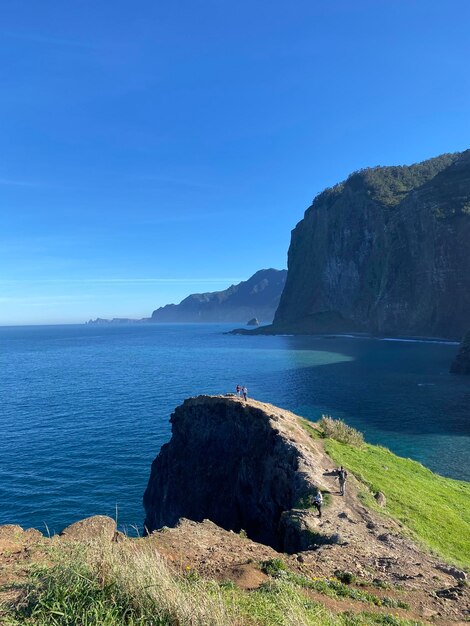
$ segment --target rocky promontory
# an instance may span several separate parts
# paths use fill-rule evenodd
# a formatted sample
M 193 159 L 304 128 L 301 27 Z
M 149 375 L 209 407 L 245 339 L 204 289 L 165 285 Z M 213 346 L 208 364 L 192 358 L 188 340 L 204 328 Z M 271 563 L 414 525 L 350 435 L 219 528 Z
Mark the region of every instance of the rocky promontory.
M 294 510 L 303 499 L 313 494 L 323 482 L 319 461 L 306 449 L 296 445 L 294 435 L 303 438 L 302 430 L 294 414 L 251 400 L 245 401 L 234 396 L 201 396 L 186 400 L 171 416 L 172 436 L 153 463 L 148 485 L 144 497 L 146 515 L 145 526 L 148 532 L 166 526 L 174 526 L 181 517 L 202 522 L 206 517 L 223 528 L 237 532 L 244 530 L 254 540 L 271 546 L 282 551 L 294 551 L 315 541 L 322 542 L 334 541 L 329 535 L 314 537 L 317 530 L 308 516 L 301 516 Z M 305 530 L 307 538 L 301 536 Z
M 470 614 L 470 599 L 466 571 L 455 566 L 468 567 L 467 533 L 468 484 L 436 476 L 413 461 L 398 458 L 382 448 L 360 443 L 347 445 L 350 463 L 345 497 L 339 495 L 328 444 L 325 429 L 277 406 L 229 395 L 188 398 L 172 415 L 172 437 L 154 461 L 145 497 L 147 536 L 131 538 L 116 529 L 116 521 L 101 515 L 77 521 L 52 538 L 14 525 L 0 526 L 0 622 L 15 626 L 49 624 L 52 605 L 58 624 L 87 624 L 197 624 L 272 626 L 298 624 L 404 625 L 431 623 L 437 626 L 463 623 Z M 440 557 L 412 539 L 411 522 L 418 517 L 425 528 L 430 528 L 444 550 Z M 319 490 L 324 494 L 323 516 L 319 518 L 310 497 Z M 381 460 L 376 470 L 371 459 Z M 396 514 L 404 504 L 405 515 Z M 441 509 L 443 500 L 451 509 Z

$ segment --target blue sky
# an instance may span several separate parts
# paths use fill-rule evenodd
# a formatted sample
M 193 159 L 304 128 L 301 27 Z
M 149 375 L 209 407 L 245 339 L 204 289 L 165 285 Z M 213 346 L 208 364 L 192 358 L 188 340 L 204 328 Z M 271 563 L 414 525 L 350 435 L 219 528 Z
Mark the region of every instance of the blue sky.
M 220 289 L 265 267 L 285 267 L 290 233 L 317 192 L 364 166 L 412 163 L 442 153 L 469 148 L 470 61 L 469 0 L 314 0 L 256 2 L 241 0 L 119 1 L 2 0 L 0 11 L 0 241 L 0 324 L 80 322 L 95 316 L 145 316 L 161 304 L 178 301 L 191 292 Z

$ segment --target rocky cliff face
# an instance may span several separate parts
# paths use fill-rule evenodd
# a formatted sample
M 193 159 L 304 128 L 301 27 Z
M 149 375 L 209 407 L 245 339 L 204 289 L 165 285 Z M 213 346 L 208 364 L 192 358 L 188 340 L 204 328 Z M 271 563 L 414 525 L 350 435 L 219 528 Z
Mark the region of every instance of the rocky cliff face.
M 323 192 L 314 201 L 292 233 L 288 259 L 288 277 L 273 324 L 275 330 L 294 332 L 325 332 L 360 331 L 384 334 L 460 337 L 467 328 L 470 315 L 470 150 L 460 154 L 446 155 L 408 167 L 382 167 L 364 170 L 350 176 L 345 182 Z
M 335 541 L 330 537 L 317 535 L 307 512 L 293 510 L 304 497 L 316 492 L 316 486 L 322 482 L 322 474 L 317 459 L 297 442 L 306 438 L 296 416 L 280 409 L 251 400 L 245 402 L 235 397 L 215 396 L 202 396 L 186 400 L 171 416 L 172 440 L 164 446 L 152 465 L 150 478 L 144 497 L 146 514 L 145 527 L 150 532 L 164 526 L 174 526 L 182 516 L 198 522 L 207 518 L 225 529 L 236 531 L 245 530 L 252 539 L 290 552 L 315 541 L 320 543 Z
M 458 353 L 455 359 L 450 368 L 451 373 L 458 374 L 463 374 L 470 375 L 470 331 L 465 336 L 462 342 Z
M 154 311 L 150 321 L 155 322 L 179 322 L 192 323 L 203 322 L 207 323 L 216 322 L 234 322 L 243 323 L 252 318 L 257 318 L 266 322 L 271 321 L 278 306 L 287 275 L 287 270 L 266 269 L 258 271 L 249 279 L 222 291 L 190 295 L 177 305 L 173 304 L 167 305 Z

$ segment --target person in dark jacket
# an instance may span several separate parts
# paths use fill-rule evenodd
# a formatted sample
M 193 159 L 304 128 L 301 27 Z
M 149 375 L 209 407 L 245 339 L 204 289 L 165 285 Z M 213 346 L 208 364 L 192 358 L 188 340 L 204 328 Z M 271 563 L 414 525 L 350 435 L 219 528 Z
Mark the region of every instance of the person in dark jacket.
M 340 493 L 341 497 L 345 495 L 345 484 L 347 477 L 347 472 L 342 465 L 337 471 L 337 478 L 339 482 Z

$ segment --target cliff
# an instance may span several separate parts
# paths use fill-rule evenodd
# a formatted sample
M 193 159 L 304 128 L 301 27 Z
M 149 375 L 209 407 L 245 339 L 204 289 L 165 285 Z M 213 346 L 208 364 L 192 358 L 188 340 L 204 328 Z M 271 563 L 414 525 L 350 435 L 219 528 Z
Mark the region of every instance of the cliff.
M 377 555 L 382 550 L 383 519 L 380 524 L 364 506 L 365 491 L 359 499 L 356 484 L 351 476 L 345 498 L 338 497 L 338 484 L 332 469 L 342 463 L 362 476 L 366 484 L 376 486 L 370 497 L 375 507 L 377 493 L 400 519 L 406 519 L 409 530 L 430 546 L 458 562 L 467 562 L 462 555 L 470 547 L 463 538 L 468 530 L 468 523 L 458 511 L 468 505 L 470 493 L 468 484 L 437 476 L 416 462 L 397 457 L 385 449 L 364 444 L 356 431 L 332 420 L 322 422 L 317 427 L 288 411 L 251 399 L 245 401 L 229 393 L 225 396 L 201 396 L 187 399 L 171 416 L 172 436 L 153 462 L 147 488 L 144 495 L 145 527 L 148 533 L 163 527 L 174 527 L 184 517 L 200 523 L 206 518 L 228 531 L 245 531 L 250 539 L 288 553 L 326 545 L 341 559 L 358 558 L 366 541 L 368 554 L 375 544 Z M 328 500 L 328 519 L 318 519 L 311 500 L 319 489 Z M 345 556 L 339 548 L 347 544 L 355 545 Z M 382 529 L 376 536 L 370 532 L 370 523 Z M 348 445 L 334 441 L 337 431 L 340 441 L 347 437 Z M 435 523 L 447 531 L 436 534 Z M 357 523 L 352 527 L 349 519 L 355 519 Z M 319 432 L 330 438 L 323 441 Z M 324 450 L 333 454 L 335 462 Z
M 470 308 L 470 150 L 459 154 L 445 155 L 407 167 L 377 167 L 354 173 L 344 182 L 324 191 L 314 201 L 292 233 L 288 257 L 288 277 L 272 327 L 273 332 L 368 332 L 380 334 L 461 337 L 468 326 Z
M 448 561 L 469 566 L 468 500 L 470 496 L 469 483 L 442 478 L 409 459 L 400 459 L 384 448 L 366 445 L 342 424 L 324 420 L 316 425 L 272 405 L 230 396 L 188 398 L 172 415 L 173 436 L 154 462 L 145 498 L 149 535 L 132 539 L 117 530 L 116 521 L 102 515 L 78 521 L 51 538 L 15 525 L 0 526 L 0 623 L 37 626 L 51 623 L 51 610 L 58 624 L 191 624 L 281 626 L 294 624 L 379 626 L 385 624 L 412 626 L 423 622 L 437 625 L 464 623 L 470 613 L 470 596 L 466 572 L 432 555 L 423 547 L 433 548 Z M 332 457 L 347 467 L 349 473 L 345 496 L 339 496 Z M 323 515 L 320 519 L 312 509 L 310 496 L 319 488 L 324 494 Z M 197 520 L 178 519 L 183 512 Z M 274 547 L 287 551 L 281 555 Z M 348 433 L 348 443 L 341 442 Z
M 253 317 L 267 322 L 271 321 L 278 306 L 287 275 L 287 270 L 266 269 L 258 271 L 249 279 L 222 291 L 190 295 L 177 305 L 170 304 L 155 310 L 152 314 L 150 321 L 155 322 L 207 323 L 222 322 L 231 322 L 244 323 Z
M 462 342 L 457 355 L 450 368 L 450 372 L 456 374 L 463 374 L 470 375 L 470 331 L 465 336 Z
M 287 537 L 290 532 L 288 518 L 294 506 L 310 493 L 315 493 L 321 477 L 318 463 L 292 442 L 292 432 L 297 431 L 301 435 L 301 428 L 292 414 L 252 400 L 246 402 L 235 397 L 201 396 L 186 400 L 171 416 L 172 436 L 153 463 L 148 485 L 144 495 L 144 506 L 146 511 L 145 528 L 150 532 L 163 526 L 174 526 L 182 516 L 199 522 L 207 518 L 224 528 L 238 532 L 243 529 L 255 540 L 287 551 L 298 548 L 299 538 Z

